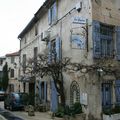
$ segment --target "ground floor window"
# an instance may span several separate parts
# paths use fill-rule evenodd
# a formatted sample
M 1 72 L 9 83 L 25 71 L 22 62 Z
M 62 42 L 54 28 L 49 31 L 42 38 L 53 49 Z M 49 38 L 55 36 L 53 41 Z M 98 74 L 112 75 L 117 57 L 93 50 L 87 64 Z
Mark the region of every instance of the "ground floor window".
M 74 80 L 71 84 L 70 89 L 70 104 L 72 105 L 77 102 L 80 102 L 80 91 L 79 84 L 75 81 Z
M 101 89 L 102 93 L 102 106 L 103 110 L 107 109 L 111 109 L 111 110 L 116 108 L 114 107 L 120 106 L 120 80 L 116 80 L 114 81 L 109 81 L 102 83 Z
M 105 108 L 110 108 L 112 105 L 112 82 L 104 82 L 106 83 L 102 83 L 102 107 Z

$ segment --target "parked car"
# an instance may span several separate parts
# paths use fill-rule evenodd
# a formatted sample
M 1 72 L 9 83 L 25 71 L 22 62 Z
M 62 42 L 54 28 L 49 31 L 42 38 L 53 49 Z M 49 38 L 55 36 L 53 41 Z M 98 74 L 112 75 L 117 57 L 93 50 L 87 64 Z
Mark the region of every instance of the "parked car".
M 14 92 L 9 94 L 5 97 L 4 104 L 4 108 L 7 109 L 9 108 L 11 111 L 16 109 L 21 108 L 23 109 L 28 103 L 28 94 L 26 93 L 16 93 Z
M 1 90 L 0 91 L 0 101 L 4 101 L 5 95 L 5 91 Z

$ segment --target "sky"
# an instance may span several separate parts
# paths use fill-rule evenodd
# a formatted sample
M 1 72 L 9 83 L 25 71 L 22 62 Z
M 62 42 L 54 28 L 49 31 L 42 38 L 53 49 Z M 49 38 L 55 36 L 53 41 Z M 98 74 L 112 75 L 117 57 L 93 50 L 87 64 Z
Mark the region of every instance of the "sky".
M 0 0 L 0 56 L 4 56 L 9 53 L 12 53 L 18 51 L 20 48 L 20 42 L 18 38 L 17 38 L 18 36 L 30 21 L 33 17 L 34 15 L 43 3 L 46 0 Z

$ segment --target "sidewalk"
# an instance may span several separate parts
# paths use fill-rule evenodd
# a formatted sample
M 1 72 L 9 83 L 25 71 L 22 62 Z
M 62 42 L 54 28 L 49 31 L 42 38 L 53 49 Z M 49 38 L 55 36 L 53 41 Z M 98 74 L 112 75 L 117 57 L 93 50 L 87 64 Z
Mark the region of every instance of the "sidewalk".
M 28 116 L 28 112 L 20 111 L 15 111 L 17 112 L 13 112 L 13 114 L 25 120 L 53 120 L 50 115 L 49 112 L 35 112 L 35 116 Z

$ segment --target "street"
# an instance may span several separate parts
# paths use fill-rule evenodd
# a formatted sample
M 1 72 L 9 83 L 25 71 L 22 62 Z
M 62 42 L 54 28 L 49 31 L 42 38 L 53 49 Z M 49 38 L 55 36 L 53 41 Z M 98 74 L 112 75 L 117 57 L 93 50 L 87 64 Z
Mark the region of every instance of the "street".
M 28 113 L 24 111 L 13 111 L 5 110 L 4 107 L 4 102 L 0 102 L 0 120 L 52 120 L 50 115 L 46 112 L 35 112 L 35 116 L 28 116 Z

